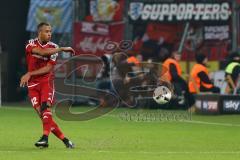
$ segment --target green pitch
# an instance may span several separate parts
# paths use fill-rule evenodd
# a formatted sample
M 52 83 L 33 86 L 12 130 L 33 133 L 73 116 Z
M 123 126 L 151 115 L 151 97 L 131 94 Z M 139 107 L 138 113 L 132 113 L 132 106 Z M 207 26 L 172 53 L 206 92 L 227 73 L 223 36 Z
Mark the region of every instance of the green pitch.
M 60 120 L 55 118 L 64 132 L 66 136 L 70 138 L 76 145 L 76 149 L 66 149 L 62 143 L 52 135 L 49 138 L 49 149 L 37 149 L 33 144 L 38 140 L 41 135 L 41 123 L 34 111 L 29 107 L 7 107 L 0 108 L 0 160 L 154 160 L 156 159 L 165 160 L 235 160 L 240 159 L 240 115 L 208 116 L 193 115 L 191 120 L 182 120 L 144 119 L 145 113 L 160 113 L 161 111 L 152 110 L 122 109 L 117 109 L 110 113 L 102 117 L 84 122 L 69 122 Z M 130 119 L 123 116 L 136 115 L 143 116 L 139 119 L 133 116 Z M 72 110 L 83 111 L 90 108 L 82 108 Z M 183 112 L 177 111 L 181 114 Z

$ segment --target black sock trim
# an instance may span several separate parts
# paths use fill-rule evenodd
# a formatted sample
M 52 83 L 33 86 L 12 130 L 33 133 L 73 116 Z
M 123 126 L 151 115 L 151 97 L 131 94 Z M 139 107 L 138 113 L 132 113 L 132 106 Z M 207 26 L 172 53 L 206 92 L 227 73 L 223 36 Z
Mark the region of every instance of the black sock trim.
M 66 138 L 66 137 L 62 140 L 64 143 L 68 143 L 69 139 Z
M 47 105 L 47 102 L 44 102 L 41 104 L 40 111 L 42 114 L 43 112 L 44 111 L 48 108 L 50 107 Z

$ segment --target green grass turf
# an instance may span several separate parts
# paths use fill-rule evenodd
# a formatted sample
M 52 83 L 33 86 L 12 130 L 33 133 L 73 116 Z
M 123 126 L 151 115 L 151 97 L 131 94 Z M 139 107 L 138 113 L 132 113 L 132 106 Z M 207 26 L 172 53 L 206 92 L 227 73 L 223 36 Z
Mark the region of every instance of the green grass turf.
M 51 134 L 49 141 L 50 145 L 48 149 L 39 149 L 34 147 L 34 143 L 41 135 L 41 123 L 34 111 L 29 107 L 9 107 L 5 106 L 0 109 L 0 160 L 92 160 L 153 160 L 157 159 L 166 160 L 234 160 L 240 159 L 240 115 L 209 116 L 193 115 L 191 121 L 169 121 L 151 120 L 145 121 L 136 119 L 131 121 L 121 118 L 126 113 L 133 115 L 137 113 L 157 113 L 162 111 L 153 110 L 121 109 L 116 109 L 112 112 L 99 118 L 83 122 L 68 122 L 55 118 L 67 136 L 75 142 L 76 148 L 72 150 L 66 149 L 62 143 Z M 83 111 L 90 108 L 82 108 L 72 110 Z M 179 111 L 174 113 L 182 113 Z

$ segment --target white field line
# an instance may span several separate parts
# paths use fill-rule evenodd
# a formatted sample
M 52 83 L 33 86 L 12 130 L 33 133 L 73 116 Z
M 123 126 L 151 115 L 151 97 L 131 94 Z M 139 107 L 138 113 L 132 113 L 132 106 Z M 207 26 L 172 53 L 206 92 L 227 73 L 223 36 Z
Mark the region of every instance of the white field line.
M 211 122 L 203 121 L 187 120 L 184 120 L 180 121 L 175 121 L 173 122 L 186 123 L 200 124 L 211 125 L 221 126 L 232 127 L 240 127 L 240 124 L 224 123 Z M 31 111 L 35 112 L 33 108 L 29 108 L 13 107 L 3 107 L 1 108 L 0 109 L 1 110 L 10 110 Z M 119 118 L 120 120 L 120 116 L 119 115 L 111 114 L 106 114 L 102 116 L 104 117 L 108 117 Z M 151 122 L 157 123 L 153 121 L 145 121 L 148 123 L 153 123 Z M 162 122 L 160 123 L 167 122 L 169 121 L 156 121 L 158 122 Z M 73 112 L 76 113 L 83 113 L 81 112 Z M 141 122 L 145 122 L 143 121 L 138 121 Z M 135 122 L 134 120 L 133 122 Z M 170 122 L 171 122 L 170 120 L 169 123 Z
M 181 122 L 198 124 L 214 125 L 224 126 L 231 127 L 240 127 L 240 124 L 225 123 L 210 122 L 202 121 L 189 120 L 185 120 L 183 121 L 179 121 Z

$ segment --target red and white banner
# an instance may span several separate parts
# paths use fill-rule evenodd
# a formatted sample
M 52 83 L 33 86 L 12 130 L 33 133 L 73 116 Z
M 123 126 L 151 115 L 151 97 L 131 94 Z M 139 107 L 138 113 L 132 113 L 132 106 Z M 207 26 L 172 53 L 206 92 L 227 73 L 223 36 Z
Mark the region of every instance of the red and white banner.
M 87 22 L 78 22 L 74 24 L 74 42 L 73 40 L 74 47 L 75 51 L 76 49 L 77 54 L 93 54 L 98 56 L 102 56 L 105 52 L 104 47 L 108 41 L 120 42 L 123 38 L 124 28 L 124 23 L 113 23 L 108 25 L 106 24 Z

